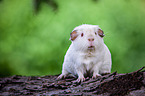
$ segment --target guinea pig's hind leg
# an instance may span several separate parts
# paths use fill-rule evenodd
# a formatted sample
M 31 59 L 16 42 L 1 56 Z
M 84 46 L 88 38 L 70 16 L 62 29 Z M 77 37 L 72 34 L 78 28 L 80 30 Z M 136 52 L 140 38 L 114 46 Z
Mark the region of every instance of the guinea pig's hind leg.
M 57 77 L 57 81 L 58 80 L 65 78 L 66 78 L 66 75 L 67 77 L 69 73 L 67 71 L 63 71 L 62 74 L 61 74 Z

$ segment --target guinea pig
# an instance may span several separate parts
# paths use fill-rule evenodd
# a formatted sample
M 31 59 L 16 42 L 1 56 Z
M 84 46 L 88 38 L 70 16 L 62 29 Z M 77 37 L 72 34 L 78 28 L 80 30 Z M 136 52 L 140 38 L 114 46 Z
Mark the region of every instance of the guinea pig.
M 110 73 L 111 71 L 112 60 L 111 59 L 111 54 L 108 48 L 104 43 L 103 38 L 105 36 L 104 33 L 98 25 L 92 25 L 84 24 L 74 28 L 75 29 L 71 32 L 70 37 L 71 35 L 70 39 L 72 42 L 69 48 L 66 53 L 63 64 L 62 73 L 63 74 L 59 75 L 57 79 L 61 79 L 66 77 L 67 75 L 71 74 L 78 77 L 77 82 L 81 82 L 85 81 L 85 76 L 90 76 L 88 77 L 96 78 L 102 74 Z

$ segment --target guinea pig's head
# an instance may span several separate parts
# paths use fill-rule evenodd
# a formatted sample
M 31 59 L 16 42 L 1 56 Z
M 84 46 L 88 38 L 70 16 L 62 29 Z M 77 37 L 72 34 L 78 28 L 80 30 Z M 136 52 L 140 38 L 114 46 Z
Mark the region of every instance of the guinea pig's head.
M 89 51 L 93 50 L 96 50 L 101 47 L 101 45 L 105 44 L 104 43 L 103 39 L 104 35 L 103 31 L 100 29 L 98 25 L 92 25 L 84 24 L 82 25 L 81 25 L 75 28 L 74 29 L 71 33 L 70 36 L 71 34 L 70 40 L 71 40 L 73 45 L 76 50 L 80 50 L 84 51 L 91 50 Z

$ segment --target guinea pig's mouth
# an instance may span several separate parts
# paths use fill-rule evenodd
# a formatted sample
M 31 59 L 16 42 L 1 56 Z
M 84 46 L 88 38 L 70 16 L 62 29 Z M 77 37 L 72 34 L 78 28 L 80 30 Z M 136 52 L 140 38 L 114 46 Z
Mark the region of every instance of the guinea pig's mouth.
M 89 46 L 88 49 L 90 50 L 94 50 L 95 48 L 95 46 Z

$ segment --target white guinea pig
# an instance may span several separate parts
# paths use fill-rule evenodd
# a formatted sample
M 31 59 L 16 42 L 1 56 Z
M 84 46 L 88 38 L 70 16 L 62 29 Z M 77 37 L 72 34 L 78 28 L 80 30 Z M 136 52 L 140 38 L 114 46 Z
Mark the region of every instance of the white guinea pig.
M 103 39 L 104 35 L 103 31 L 96 25 L 92 25 L 84 24 L 74 28 L 74 29 L 71 33 L 71 37 L 70 39 L 72 42 L 66 54 L 64 59 L 62 73 L 58 78 L 59 79 L 65 78 L 67 75 L 71 74 L 75 76 L 78 76 L 77 82 L 83 81 L 85 80 L 85 76 L 92 76 L 92 78 L 95 78 L 102 75 L 101 74 L 111 73 L 111 66 L 112 64 L 110 51 L 104 43 Z

